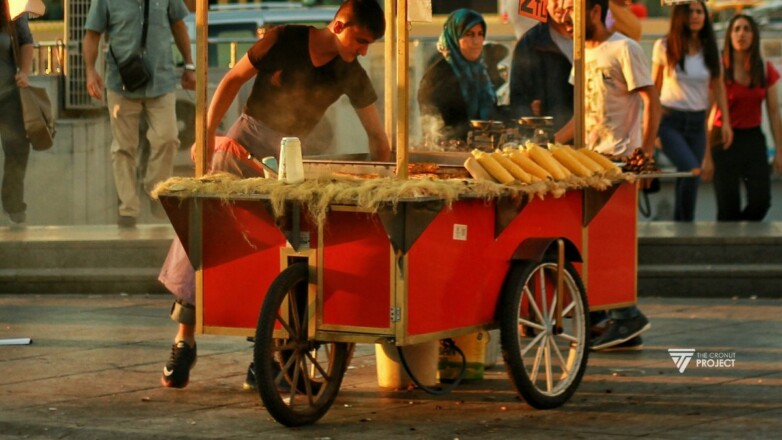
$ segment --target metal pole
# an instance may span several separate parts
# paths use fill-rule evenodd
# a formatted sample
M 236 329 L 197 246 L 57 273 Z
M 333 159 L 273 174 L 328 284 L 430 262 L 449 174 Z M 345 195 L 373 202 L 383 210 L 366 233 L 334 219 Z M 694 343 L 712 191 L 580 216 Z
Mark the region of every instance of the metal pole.
M 573 61 L 574 71 L 574 119 L 575 123 L 574 130 L 574 148 L 585 148 L 585 121 L 584 117 L 585 95 L 585 82 L 584 59 L 585 37 L 585 1 L 573 0 L 574 8 L 574 57 Z
M 384 45 L 385 63 L 384 68 L 385 72 L 384 85 L 384 110 L 385 130 L 386 134 L 389 138 L 389 142 L 392 147 L 396 144 L 395 129 L 395 114 L 394 109 L 396 76 L 395 78 L 395 25 L 395 16 L 396 0 L 385 0 L 385 10 L 386 32 L 384 40 Z
M 407 19 L 408 11 L 408 7 L 407 0 L 398 0 L 397 5 L 396 30 L 397 58 L 396 57 L 397 72 L 396 76 L 397 82 L 397 128 L 396 132 L 397 136 L 397 150 L 396 171 L 397 177 L 404 179 L 408 178 L 408 136 L 409 130 L 408 109 L 409 103 L 408 88 L 408 69 L 409 65 L 408 50 L 408 23 Z
M 195 138 L 196 146 L 195 169 L 195 176 L 199 177 L 203 175 L 208 167 L 205 154 L 206 138 L 207 90 L 208 60 L 207 42 L 208 34 L 208 0 L 197 0 L 196 7 L 196 51 L 194 59 L 196 66 L 196 87 L 195 91 L 196 103 Z

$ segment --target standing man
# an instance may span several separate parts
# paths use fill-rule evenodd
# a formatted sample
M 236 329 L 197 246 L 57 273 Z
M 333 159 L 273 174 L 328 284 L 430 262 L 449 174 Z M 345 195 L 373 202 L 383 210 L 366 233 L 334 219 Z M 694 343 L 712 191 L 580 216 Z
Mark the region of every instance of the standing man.
M 220 82 L 213 97 L 207 116 L 207 141 L 206 154 L 211 157 L 212 171 L 229 171 L 243 174 L 240 158 L 247 149 L 254 157 L 279 156 L 281 137 L 295 136 L 304 140 L 332 104 L 343 95 L 347 95 L 368 136 L 370 156 L 377 161 L 390 161 L 391 150 L 375 103 L 377 96 L 366 72 L 356 58 L 366 55 L 369 44 L 382 37 L 385 31 L 384 12 L 376 0 L 346 0 L 327 27 L 319 29 L 310 26 L 294 25 L 280 26 L 267 30 Z M 169 359 L 164 367 L 161 382 L 164 387 L 184 388 L 188 383 L 190 370 L 197 360 L 195 336 L 195 296 L 194 271 L 179 241 L 175 240 L 158 278 L 176 297 L 170 317 L 179 324 Z M 255 82 L 242 114 L 226 134 L 227 142 L 234 144 L 233 151 L 240 150 L 240 155 L 225 150 L 225 138 L 215 152 L 215 134 L 219 123 L 243 84 L 253 78 Z M 246 388 L 255 386 L 254 372 L 252 364 L 248 370 Z
M 171 35 L 185 62 L 181 77 L 181 86 L 187 90 L 195 87 L 195 67 L 192 62 L 188 32 L 183 20 L 189 13 L 182 0 L 92 0 L 85 25 L 86 31 L 82 44 L 87 76 L 87 92 L 95 99 L 103 99 L 104 81 L 95 68 L 101 34 L 107 33 L 111 48 L 107 57 L 106 91 L 113 139 L 111 153 L 115 184 L 119 199 L 118 226 L 122 228 L 134 227 L 141 210 L 137 184 L 137 156 L 139 140 L 139 122 L 143 114 L 149 127 L 147 135 L 150 145 L 150 156 L 143 182 L 143 187 L 153 213 L 161 212 L 156 203 L 147 196 L 157 183 L 173 175 L 173 159 L 179 145 L 175 106 L 175 91 L 177 73 L 174 67 L 171 48 Z M 150 76 L 146 84 L 132 91 L 124 89 L 118 66 L 137 53 L 143 53 L 143 61 Z M 142 51 L 142 34 L 146 28 L 145 46 Z
M 648 155 L 652 154 L 661 116 L 661 107 L 658 94 L 651 77 L 649 64 L 643 51 L 638 43 L 622 34 L 609 31 L 604 24 L 610 0 L 585 0 L 585 51 L 584 55 L 586 83 L 585 102 L 586 147 L 612 157 L 626 157 L 639 147 Z M 639 335 L 651 328 L 651 324 L 636 306 L 610 310 L 608 326 L 601 335 L 592 340 L 592 350 L 610 350 L 614 349 L 637 350 L 643 346 Z M 555 135 L 559 143 L 571 140 L 575 131 L 573 119 Z M 565 7 L 572 12 L 572 0 L 565 0 Z
M 573 59 L 573 24 L 568 10 L 563 7 L 564 0 L 547 0 L 548 22 L 538 24 L 527 32 L 523 36 L 515 46 L 512 61 L 510 85 L 510 94 L 512 117 L 517 118 L 523 116 L 554 116 L 554 131 L 561 128 L 573 117 L 573 102 L 574 96 L 573 87 L 569 82 Z

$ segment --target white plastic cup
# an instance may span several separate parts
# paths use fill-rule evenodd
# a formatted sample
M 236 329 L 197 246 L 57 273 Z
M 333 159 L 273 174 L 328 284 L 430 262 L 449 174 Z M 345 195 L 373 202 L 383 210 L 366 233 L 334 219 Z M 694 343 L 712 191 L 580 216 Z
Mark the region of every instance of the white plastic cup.
M 300 139 L 296 137 L 285 137 L 281 139 L 280 160 L 278 174 L 278 179 L 287 183 L 298 183 L 304 181 L 304 174 Z

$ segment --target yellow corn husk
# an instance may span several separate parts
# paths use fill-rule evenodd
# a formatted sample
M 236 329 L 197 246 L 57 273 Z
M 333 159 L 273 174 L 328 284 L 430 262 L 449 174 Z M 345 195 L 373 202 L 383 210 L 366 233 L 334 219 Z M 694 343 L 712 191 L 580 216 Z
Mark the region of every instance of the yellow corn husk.
M 555 180 L 563 180 L 570 176 L 566 173 L 564 171 L 550 151 L 534 144 L 528 143 L 526 148 L 530 158 L 552 175 Z
M 577 149 L 567 148 L 572 151 L 573 155 L 577 157 L 581 162 L 585 166 L 593 172 L 593 174 L 602 175 L 605 173 L 605 169 L 600 164 L 595 161 L 589 156 L 584 153 L 585 148 Z
M 501 183 L 506 185 L 511 183 L 516 179 L 490 155 L 478 150 L 473 150 L 472 154 L 483 168 L 495 179 Z
M 549 179 L 553 179 L 552 175 L 547 171 L 532 160 L 526 151 L 520 151 L 515 149 L 507 153 L 510 160 L 520 167 L 523 170 L 538 180 L 544 181 Z
M 464 161 L 464 166 L 475 180 L 484 180 L 493 182 L 497 182 L 478 162 L 475 158 L 471 156 Z
M 590 158 L 601 166 L 602 166 L 607 175 L 617 175 L 621 174 L 621 169 L 608 158 L 600 153 L 586 148 L 583 148 L 579 150 L 582 154 L 589 156 Z
M 568 152 L 565 147 L 559 147 L 554 149 L 552 153 L 555 159 L 577 176 L 582 177 L 589 177 L 594 173 L 588 168 L 582 164 L 578 157 Z
M 515 179 L 527 184 L 533 183 L 533 176 L 526 172 L 512 161 L 497 150 L 490 155 L 512 175 Z

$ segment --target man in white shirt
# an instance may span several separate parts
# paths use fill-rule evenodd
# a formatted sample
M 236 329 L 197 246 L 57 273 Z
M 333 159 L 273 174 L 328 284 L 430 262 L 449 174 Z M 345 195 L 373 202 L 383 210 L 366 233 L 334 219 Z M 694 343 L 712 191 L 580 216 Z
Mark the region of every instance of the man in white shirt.
M 604 24 L 610 0 L 586 0 L 585 51 L 584 57 L 586 82 L 585 105 L 586 147 L 610 156 L 628 156 L 639 147 L 648 155 L 652 154 L 661 116 L 661 107 L 658 94 L 650 75 L 650 68 L 640 44 L 621 34 L 609 31 Z M 638 350 L 642 348 L 640 334 L 651 328 L 651 324 L 636 306 L 610 310 L 606 329 L 591 341 L 592 350 Z M 566 142 L 573 138 L 574 124 L 572 120 L 555 135 L 556 142 Z M 567 1 L 572 12 L 572 0 Z
M 661 115 L 660 101 L 650 74 L 650 67 L 643 51 L 638 43 L 619 33 L 610 32 L 604 24 L 608 0 L 586 0 L 586 21 L 585 68 L 586 84 L 585 101 L 586 147 L 610 156 L 628 156 L 636 149 L 641 147 L 646 154 L 652 154 Z M 574 124 L 572 119 L 555 137 L 558 142 L 567 142 L 573 139 Z

